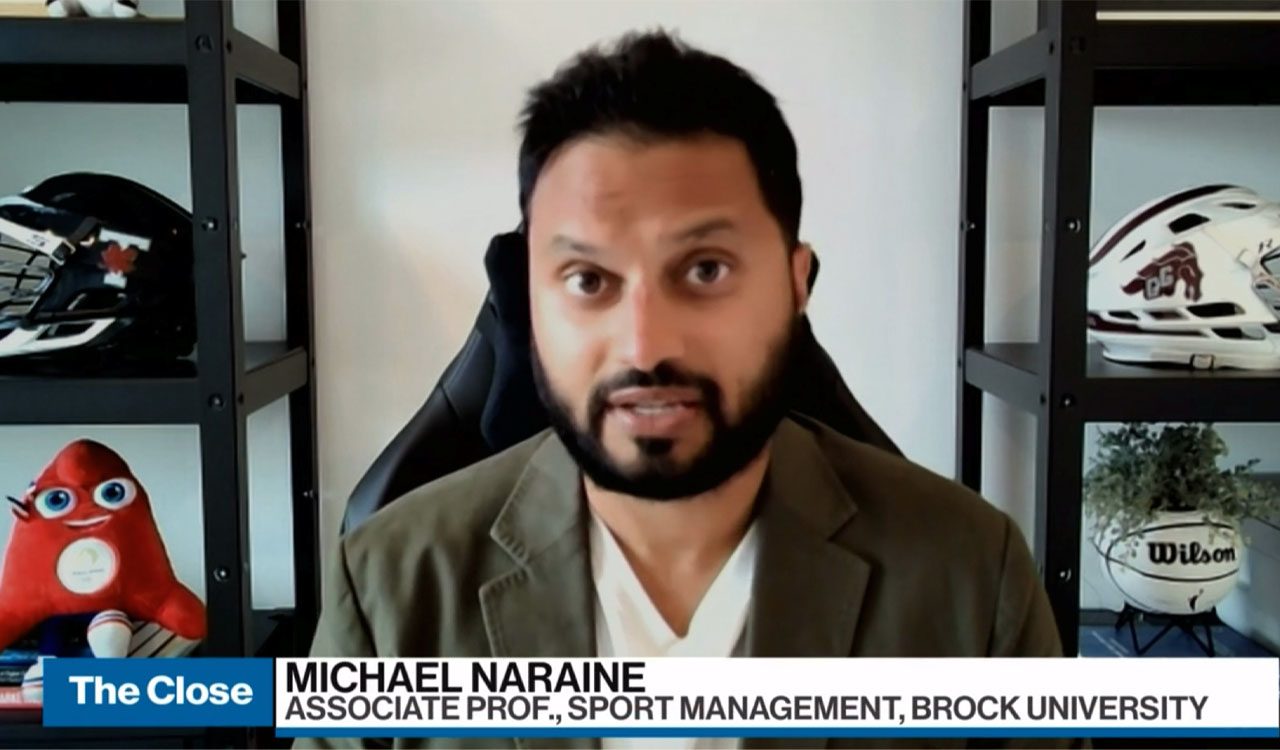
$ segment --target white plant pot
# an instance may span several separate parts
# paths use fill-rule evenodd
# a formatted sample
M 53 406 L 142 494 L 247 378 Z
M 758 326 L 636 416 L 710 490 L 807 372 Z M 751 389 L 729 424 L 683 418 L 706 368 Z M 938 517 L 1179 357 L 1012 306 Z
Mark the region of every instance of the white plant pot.
M 1209 611 L 1230 593 L 1235 585 L 1243 555 L 1243 546 L 1236 525 L 1216 520 L 1207 521 L 1200 511 L 1159 511 L 1152 523 L 1123 537 L 1108 531 L 1095 540 L 1104 574 L 1132 606 L 1150 612 L 1185 615 Z

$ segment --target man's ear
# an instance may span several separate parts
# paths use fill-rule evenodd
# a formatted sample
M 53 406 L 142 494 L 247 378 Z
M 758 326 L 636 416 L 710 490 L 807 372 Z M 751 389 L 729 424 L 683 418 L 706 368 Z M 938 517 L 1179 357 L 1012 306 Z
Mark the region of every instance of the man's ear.
M 799 243 L 791 253 L 791 267 L 792 283 L 798 314 L 803 314 L 806 310 L 817 262 L 811 247 L 808 243 Z

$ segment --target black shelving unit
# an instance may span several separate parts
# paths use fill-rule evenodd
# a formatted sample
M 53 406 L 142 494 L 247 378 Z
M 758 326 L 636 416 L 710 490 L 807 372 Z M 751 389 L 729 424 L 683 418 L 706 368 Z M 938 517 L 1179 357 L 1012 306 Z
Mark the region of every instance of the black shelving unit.
M 217 656 L 304 654 L 313 633 L 319 605 L 318 548 L 318 485 L 315 430 L 314 343 L 308 152 L 305 19 L 303 0 L 277 0 L 279 53 L 234 28 L 230 0 L 186 0 L 184 19 L 76 19 L 0 18 L 0 102 L 47 102 L 178 103 L 187 105 L 195 251 L 197 360 L 156 371 L 56 376 L 43 371 L 0 375 L 0 424 L 194 424 L 199 426 L 208 634 L 198 653 Z M 244 341 L 236 122 L 237 104 L 270 104 L 280 107 L 285 255 L 286 339 L 277 343 Z M 254 611 L 250 595 L 246 419 L 256 410 L 283 397 L 289 398 L 295 605 L 289 613 Z M 38 726 L 39 716 L 0 712 L 0 745 L 124 743 L 130 745 L 248 744 L 246 736 L 230 732 L 156 730 L 48 731 Z
M 983 393 L 996 396 L 1037 417 L 1035 464 L 1036 553 L 1067 654 L 1078 650 L 1079 578 L 1084 433 L 1086 422 L 1208 420 L 1262 422 L 1280 421 L 1280 402 L 1273 397 L 1280 385 L 1275 372 L 1190 372 L 1116 365 L 1104 361 L 1086 337 L 1087 266 L 1089 251 L 1094 111 L 1098 106 L 1279 105 L 1280 21 L 1099 20 L 1098 11 L 1128 7 L 1156 10 L 1170 6 L 1132 0 L 1038 0 L 1039 28 L 1034 34 L 991 54 L 991 0 L 967 0 L 965 12 L 965 58 L 959 278 L 957 468 L 959 481 L 980 489 Z M 992 106 L 1042 106 L 1044 110 L 1043 198 L 1038 342 L 1033 344 L 987 342 L 984 331 L 987 244 L 989 128 Z

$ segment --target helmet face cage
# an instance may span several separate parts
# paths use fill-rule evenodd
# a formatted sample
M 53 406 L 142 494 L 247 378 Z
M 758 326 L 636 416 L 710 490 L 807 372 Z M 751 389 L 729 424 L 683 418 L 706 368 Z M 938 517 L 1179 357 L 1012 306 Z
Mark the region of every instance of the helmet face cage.
M 109 346 L 126 341 L 141 354 L 148 346 L 165 356 L 181 356 L 181 350 L 189 350 L 190 325 L 183 336 L 171 332 L 182 328 L 185 316 L 162 303 L 170 290 L 182 298 L 186 289 L 166 284 L 168 265 L 163 257 L 151 258 L 152 239 L 117 230 L 96 219 L 19 197 L 0 199 L 0 358 L 65 352 L 90 347 Z M 136 326 L 135 314 L 149 310 L 169 320 Z M 123 332 L 136 327 L 140 329 L 122 340 Z
M 1278 320 L 1280 320 L 1280 245 L 1260 257 L 1254 270 L 1254 288 L 1260 298 L 1265 302 L 1270 305 Z
M 60 265 L 65 257 L 65 244 L 63 240 L 48 233 L 38 231 L 0 216 L 0 331 L 5 331 L 22 324 L 32 310 L 35 304 L 53 281 L 55 268 Z

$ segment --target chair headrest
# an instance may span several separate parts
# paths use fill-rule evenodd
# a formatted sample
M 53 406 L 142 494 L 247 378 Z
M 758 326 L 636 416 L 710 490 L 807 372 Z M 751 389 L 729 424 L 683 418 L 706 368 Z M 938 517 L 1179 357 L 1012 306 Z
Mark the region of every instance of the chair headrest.
M 528 284 L 528 255 L 525 235 L 519 231 L 494 236 L 485 254 L 485 266 L 489 281 L 495 324 L 490 333 L 494 356 L 492 383 L 480 419 L 480 432 L 490 445 L 508 447 L 544 429 L 548 423 L 536 390 L 531 369 L 532 346 Z
M 463 468 L 518 443 L 549 426 L 532 376 L 528 284 L 528 251 L 524 233 L 514 232 L 494 236 L 484 256 L 490 289 L 470 335 L 420 409 L 378 457 L 352 493 L 343 522 L 344 531 L 352 529 L 379 508 L 423 484 Z M 851 438 L 900 454 L 899 449 L 853 397 L 831 358 L 815 338 L 807 317 L 803 318 L 791 369 L 797 375 L 787 384 L 792 410 L 806 415 Z M 815 256 L 808 281 L 811 290 L 816 281 L 819 265 Z

